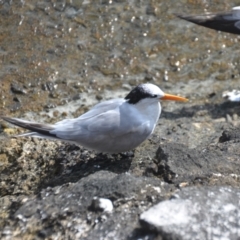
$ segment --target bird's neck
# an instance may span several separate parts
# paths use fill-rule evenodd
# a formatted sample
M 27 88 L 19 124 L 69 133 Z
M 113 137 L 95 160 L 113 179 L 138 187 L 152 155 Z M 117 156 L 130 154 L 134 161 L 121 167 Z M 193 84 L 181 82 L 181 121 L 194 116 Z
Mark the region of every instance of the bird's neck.
M 142 103 L 136 104 L 136 107 L 143 117 L 145 117 L 150 120 L 155 122 L 156 121 L 159 119 L 161 111 L 161 107 L 160 102 L 155 102 L 150 104 L 144 103 Z

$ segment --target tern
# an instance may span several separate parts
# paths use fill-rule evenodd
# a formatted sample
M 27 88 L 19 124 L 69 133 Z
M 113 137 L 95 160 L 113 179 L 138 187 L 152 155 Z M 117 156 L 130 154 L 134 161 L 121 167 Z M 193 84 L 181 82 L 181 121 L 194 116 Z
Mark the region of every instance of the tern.
M 240 34 L 240 6 L 237 6 L 231 9 L 233 10 L 229 12 L 215 13 L 208 13 L 200 15 L 190 15 L 176 14 L 178 17 L 196 24 L 209 28 L 235 34 Z
M 128 151 L 134 149 L 144 141 L 152 134 L 160 116 L 161 108 L 160 100 L 189 101 L 186 98 L 174 95 L 164 93 L 159 87 L 153 84 L 147 83 L 136 86 L 125 98 L 109 100 L 98 104 L 84 114 L 74 119 L 66 119 L 58 122 L 52 125 L 32 122 L 16 118 L 2 117 L 5 121 L 23 128 L 30 130 L 31 132 L 18 135 L 19 136 L 25 136 L 43 138 L 72 142 L 89 149 L 104 153 L 119 153 Z

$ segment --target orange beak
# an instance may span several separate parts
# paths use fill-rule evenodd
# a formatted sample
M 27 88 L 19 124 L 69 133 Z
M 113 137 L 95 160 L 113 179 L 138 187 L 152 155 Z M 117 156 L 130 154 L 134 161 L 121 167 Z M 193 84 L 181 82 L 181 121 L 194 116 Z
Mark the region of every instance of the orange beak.
M 163 97 L 159 99 L 163 100 L 167 100 L 178 101 L 184 101 L 185 102 L 189 100 L 186 98 L 174 95 L 168 94 L 165 93 Z

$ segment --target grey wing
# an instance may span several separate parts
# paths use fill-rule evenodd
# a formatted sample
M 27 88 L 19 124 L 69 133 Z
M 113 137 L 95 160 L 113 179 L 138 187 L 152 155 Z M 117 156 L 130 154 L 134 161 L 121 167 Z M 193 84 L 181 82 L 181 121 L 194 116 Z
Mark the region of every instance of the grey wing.
M 77 118 L 80 119 L 85 119 L 95 117 L 98 115 L 102 114 L 115 109 L 119 107 L 123 102 L 124 104 L 124 99 L 112 99 L 114 100 L 109 100 L 98 104 L 96 105 L 87 112 Z
M 129 112 L 125 107 L 120 107 L 126 102 L 122 99 L 116 99 L 108 101 L 98 104 L 86 113 L 75 119 L 70 119 L 59 122 L 54 125 L 55 129 L 50 133 L 56 134 L 59 138 L 66 139 L 73 141 L 81 141 L 81 139 L 96 138 L 110 137 L 114 138 L 120 136 L 136 131 L 141 127 L 141 121 L 134 117 L 135 121 L 127 121 Z
M 81 119 L 81 118 L 65 120 L 59 122 L 55 125 L 55 129 L 50 133 L 54 134 L 58 137 L 66 140 L 75 141 L 81 141 L 81 139 L 96 138 L 102 135 L 111 137 L 119 133 L 119 119 L 120 119 L 118 111 L 112 110 L 92 117 Z

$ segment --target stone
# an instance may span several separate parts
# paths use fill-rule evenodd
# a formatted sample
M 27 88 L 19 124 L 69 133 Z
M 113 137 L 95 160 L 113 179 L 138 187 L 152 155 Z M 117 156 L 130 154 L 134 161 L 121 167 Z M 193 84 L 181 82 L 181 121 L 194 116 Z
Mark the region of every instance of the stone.
M 143 228 L 145 228 L 159 232 L 162 238 L 171 240 L 176 239 L 181 239 L 188 240 L 194 239 L 198 240 L 205 239 L 239 239 L 240 235 L 239 227 L 240 205 L 239 199 L 240 195 L 240 191 L 239 188 L 227 187 L 190 187 L 184 189 L 173 195 L 172 199 L 160 202 L 141 214 L 140 219 Z

